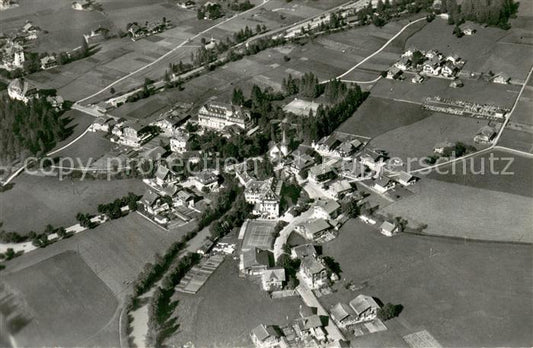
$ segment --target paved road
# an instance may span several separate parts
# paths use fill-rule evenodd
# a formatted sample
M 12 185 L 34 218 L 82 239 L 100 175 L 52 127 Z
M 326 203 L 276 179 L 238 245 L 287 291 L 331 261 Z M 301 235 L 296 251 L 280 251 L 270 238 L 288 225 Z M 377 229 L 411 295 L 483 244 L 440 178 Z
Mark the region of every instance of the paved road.
M 276 260 L 280 256 L 284 253 L 283 249 L 283 245 L 286 243 L 288 238 L 290 234 L 298 224 L 300 224 L 308 220 L 313 214 L 313 208 L 310 209 L 303 213 L 299 216 L 295 218 L 281 231 L 279 236 L 276 239 L 274 243 L 274 256 Z

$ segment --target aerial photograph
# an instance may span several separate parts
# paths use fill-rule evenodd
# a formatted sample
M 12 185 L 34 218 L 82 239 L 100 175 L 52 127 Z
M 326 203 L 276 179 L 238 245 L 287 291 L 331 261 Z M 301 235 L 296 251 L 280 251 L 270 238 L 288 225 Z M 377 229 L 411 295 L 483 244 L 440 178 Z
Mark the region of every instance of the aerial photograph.
M 436 347 L 533 347 L 533 0 L 0 0 L 0 348 L 53 347 L 179 348 Z

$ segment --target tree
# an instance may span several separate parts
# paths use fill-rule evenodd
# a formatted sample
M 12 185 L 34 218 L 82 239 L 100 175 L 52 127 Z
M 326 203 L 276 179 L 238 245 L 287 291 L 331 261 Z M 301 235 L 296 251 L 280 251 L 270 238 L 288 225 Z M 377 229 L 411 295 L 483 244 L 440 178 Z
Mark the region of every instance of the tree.
M 236 105 L 241 106 L 245 103 L 244 93 L 243 92 L 240 88 L 237 87 L 233 89 L 232 104 Z
M 378 309 L 377 314 L 378 318 L 383 321 L 386 321 L 393 318 L 398 316 L 398 315 L 402 312 L 403 308 L 402 304 L 394 305 L 390 303 L 386 303 L 382 308 Z
M 357 200 L 355 199 L 351 199 L 347 202 L 344 202 L 341 206 L 342 213 L 350 218 L 355 218 L 359 216 L 361 211 Z
M 111 87 L 110 90 L 110 92 L 112 95 L 116 93 L 115 89 L 113 88 L 115 87 Z

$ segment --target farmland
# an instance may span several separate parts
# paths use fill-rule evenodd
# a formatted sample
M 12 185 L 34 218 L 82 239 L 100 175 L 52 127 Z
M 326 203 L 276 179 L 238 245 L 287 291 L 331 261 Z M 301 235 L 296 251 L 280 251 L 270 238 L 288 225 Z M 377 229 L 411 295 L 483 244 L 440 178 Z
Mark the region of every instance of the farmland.
M 484 172 L 481 174 L 473 174 L 470 170 L 465 173 L 463 173 L 461 164 L 457 166 L 455 175 L 451 173 L 452 166 L 446 166 L 439 170 L 443 173 L 448 170 L 450 172 L 446 174 L 440 174 L 434 171 L 428 176 L 429 178 L 468 186 L 482 189 L 501 192 L 533 198 L 533 187 L 530 181 L 533 176 L 533 160 L 523 157 L 515 156 L 511 153 L 500 151 L 494 151 L 488 154 L 485 154 L 466 160 L 466 168 L 473 168 L 477 172 Z M 490 159 L 491 155 L 494 159 L 494 173 L 490 174 Z
M 410 189 L 416 194 L 387 206 L 383 209 L 383 213 L 402 217 L 408 220 L 410 225 L 414 227 L 425 223 L 429 226 L 422 232 L 427 234 L 496 241 L 533 242 L 533 235 L 530 230 L 533 225 L 533 218 L 531 214 L 531 198 L 519 195 L 489 190 L 431 179 L 424 178 Z
M 404 305 L 400 318 L 385 322 L 390 330 L 385 334 L 370 335 L 355 339 L 354 343 L 363 346 L 383 346 L 385 341 L 396 347 L 401 340 L 393 340 L 394 333 L 401 336 L 425 329 L 429 331 L 442 346 L 528 346 L 533 338 L 530 328 L 533 323 L 532 300 L 533 278 L 528 266 L 532 261 L 531 245 L 521 245 L 472 242 L 442 238 L 408 235 L 386 238 L 373 228 L 358 221 L 351 220 L 343 226 L 338 237 L 324 246 L 324 253 L 339 261 L 342 270 L 341 278 L 363 287 L 355 292 L 348 291 L 340 284 L 336 293 L 320 298 L 328 307 L 339 301 L 348 302 L 360 293 L 377 297 L 384 302 Z
M 14 338 L 20 346 L 77 346 L 96 342 L 91 340 L 93 336 L 98 335 L 99 331 L 113 316 L 117 307 L 118 303 L 109 288 L 102 282 L 91 268 L 74 251 L 68 251 L 56 255 L 36 264 L 13 273 L 3 278 L 6 282 L 24 301 L 33 315 L 32 321 Z M 114 335 L 98 343 L 109 346 L 116 345 L 118 336 Z
M 261 323 L 272 324 L 282 324 L 297 317 L 299 307 L 302 302 L 299 297 L 290 297 L 283 299 L 273 300 L 264 292 L 260 290 L 260 286 L 247 279 L 238 277 L 237 262 L 226 260 L 199 291 L 196 295 L 177 294 L 174 299 L 179 301 L 176 311 L 180 327 L 175 335 L 169 339 L 168 344 L 180 346 L 190 341 L 199 347 L 213 346 L 234 347 L 242 347 L 251 345 L 249 334 L 252 329 Z
M 40 233 L 47 224 L 67 227 L 77 223 L 75 216 L 78 212 L 91 213 L 96 213 L 97 205 L 101 203 L 106 203 L 123 196 L 130 192 L 142 194 L 145 188 L 141 180 L 115 180 L 111 181 L 99 180 L 77 180 L 59 181 L 57 177 L 47 177 L 22 174 L 14 180 L 15 185 L 13 189 L 0 194 L 0 221 L 4 222 L 3 228 L 8 231 L 16 231 L 22 234 L 28 233 L 32 230 Z

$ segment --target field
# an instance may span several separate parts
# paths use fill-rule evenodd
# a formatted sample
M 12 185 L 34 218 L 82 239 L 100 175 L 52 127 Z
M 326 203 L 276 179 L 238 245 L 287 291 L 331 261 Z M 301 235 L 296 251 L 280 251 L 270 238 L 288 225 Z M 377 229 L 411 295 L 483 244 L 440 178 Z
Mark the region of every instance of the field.
M 47 224 L 67 227 L 77 223 L 75 216 L 78 212 L 91 213 L 96 213 L 98 204 L 110 202 L 131 192 L 140 194 L 144 192 L 145 186 L 142 181 L 133 179 L 106 181 L 102 180 L 97 181 L 88 179 L 84 181 L 77 179 L 65 181 L 61 181 L 56 177 L 46 177 L 23 174 L 14 180 L 15 185 L 13 189 L 0 194 L 0 221 L 4 222 L 3 228 L 8 231 L 16 231 L 24 235 L 31 231 L 41 232 Z
M 118 146 L 102 136 L 102 133 L 95 133 L 89 132 L 76 142 L 67 148 L 54 154 L 53 157 L 70 158 L 74 161 L 74 167 L 86 167 L 95 162 L 105 154 Z M 64 161 L 65 165 L 70 165 L 65 158 Z
M 385 333 L 364 336 L 352 342 L 358 346 L 370 347 L 383 346 L 402 346 L 399 337 L 426 329 L 443 347 L 494 346 L 530 346 L 533 339 L 531 328 L 533 324 L 533 278 L 528 266 L 533 262 L 531 245 L 520 245 L 476 242 L 410 235 L 401 235 L 391 238 L 384 237 L 372 227 L 352 219 L 342 227 L 337 238 L 324 246 L 323 252 L 338 261 L 342 270 L 341 278 L 363 288 L 354 292 L 345 289 L 342 283 L 336 286 L 337 293 L 320 298 L 327 307 L 341 301 L 348 302 L 360 293 L 376 297 L 383 301 L 405 306 L 399 318 L 385 322 L 389 330 Z
M 358 109 L 355 114 L 342 124 L 338 129 L 339 131 L 356 135 L 372 138 L 388 132 L 398 128 L 407 126 L 422 120 L 432 114 L 425 110 L 419 105 L 370 96 Z
M 466 160 L 466 168 L 472 168 L 477 172 L 483 172 L 483 174 L 474 174 L 469 170 L 465 173 L 462 169 L 462 165 L 458 165 L 456 169 L 456 174 L 451 174 L 452 166 L 446 166 L 440 169 L 443 173 L 448 170 L 451 173 L 440 174 L 435 171 L 428 175 L 429 178 L 476 188 L 507 193 L 515 195 L 519 195 L 531 198 L 533 197 L 533 185 L 531 185 L 531 179 L 533 176 L 533 160 L 502 151 L 494 151 L 489 154 L 485 154 Z M 492 155 L 494 159 L 494 173 L 491 174 L 490 161 Z M 530 208 L 532 202 L 529 202 Z
M 433 112 L 430 112 L 430 116 L 412 124 L 397 128 L 373 138 L 370 142 L 371 146 L 388 151 L 390 156 L 399 157 L 403 159 L 412 158 L 417 159 L 432 155 L 434 146 L 438 143 L 446 141 L 455 142 L 459 141 L 468 144 L 473 145 L 479 149 L 483 146 L 474 143 L 473 138 L 482 127 L 487 125 L 488 121 Z M 411 167 L 418 167 L 419 163 L 417 160 Z M 418 110 L 421 113 L 426 111 Z
M 199 291 L 196 295 L 176 294 L 174 299 L 179 301 L 176 311 L 179 325 L 178 332 L 165 343 L 175 346 L 180 346 L 191 341 L 196 347 L 247 347 L 252 345 L 249 334 L 253 328 L 262 323 L 267 324 L 284 324 L 298 316 L 298 310 L 302 300 L 298 297 L 291 297 L 283 299 L 273 300 L 254 283 L 250 280 L 238 277 L 237 261 L 226 260 Z
M 503 132 L 501 137 L 498 142 L 498 145 L 514 149 L 525 152 L 533 153 L 533 133 L 511 129 L 507 128 Z
M 422 233 L 433 235 L 451 236 L 461 238 L 469 238 L 483 240 L 521 242 L 533 243 L 533 234 L 531 230 L 533 223 L 533 217 L 531 213 L 531 198 L 503 192 L 499 192 L 426 178 L 423 179 L 410 188 L 416 194 L 385 207 L 382 212 L 407 219 L 412 227 L 423 224 L 429 225 Z
M 14 291 L 22 297 L 33 315 L 31 322 L 15 336 L 17 344 L 21 346 L 82 346 L 96 343 L 93 339 L 114 315 L 118 303 L 110 290 L 98 277 L 76 252 L 68 251 L 56 255 L 36 264 L 18 271 L 2 278 Z M 110 346 L 117 345 L 117 335 L 109 340 L 99 341 L 99 344 Z

